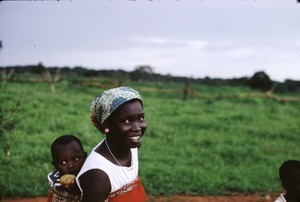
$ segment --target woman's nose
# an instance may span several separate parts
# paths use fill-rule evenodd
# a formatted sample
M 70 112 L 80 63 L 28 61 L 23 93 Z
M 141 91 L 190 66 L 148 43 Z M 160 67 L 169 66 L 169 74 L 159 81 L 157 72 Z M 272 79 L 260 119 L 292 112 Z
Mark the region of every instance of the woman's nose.
M 137 121 L 136 121 L 133 123 L 132 130 L 136 131 L 141 130 L 141 126 L 139 122 Z

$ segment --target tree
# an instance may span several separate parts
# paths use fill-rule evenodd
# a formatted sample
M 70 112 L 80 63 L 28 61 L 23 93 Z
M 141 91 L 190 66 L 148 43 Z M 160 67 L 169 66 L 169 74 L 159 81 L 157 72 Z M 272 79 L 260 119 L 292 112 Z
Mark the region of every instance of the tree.
M 99 71 L 95 70 L 84 70 L 82 74 L 84 78 L 85 77 L 97 77 L 99 73 Z
M 153 75 L 153 71 L 152 67 L 151 67 L 147 65 L 140 65 L 142 66 L 137 66 L 134 71 L 130 72 L 129 74 L 131 79 L 134 80 L 142 81 L 147 79 L 148 78 L 152 75 Z
M 61 77 L 60 70 L 61 69 L 57 68 L 54 75 L 50 75 L 52 74 L 45 68 L 44 72 L 42 74 L 42 78 L 44 81 L 45 82 L 49 83 L 50 87 L 50 91 L 53 93 L 55 93 L 55 86 L 56 85 L 53 85 L 59 81 Z
M 46 68 L 44 66 L 40 61 L 38 64 L 38 65 L 35 66 L 31 66 L 31 68 L 30 72 L 36 74 L 43 74 L 43 72 L 44 72 Z
M 273 86 L 273 82 L 270 78 L 265 72 L 261 71 L 260 72 L 256 72 L 250 79 L 249 82 L 249 86 L 254 89 L 258 89 L 263 91 L 267 91 L 271 89 Z
M 142 66 L 138 66 L 134 69 L 137 71 L 148 74 L 153 74 L 153 70 L 151 66 L 145 65 L 140 65 Z

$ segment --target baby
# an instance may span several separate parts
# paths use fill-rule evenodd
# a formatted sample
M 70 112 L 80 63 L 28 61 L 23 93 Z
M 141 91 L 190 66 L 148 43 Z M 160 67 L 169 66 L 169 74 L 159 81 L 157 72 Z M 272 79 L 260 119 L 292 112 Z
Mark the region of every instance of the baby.
M 70 201 L 76 202 L 81 200 L 81 193 L 76 183 L 75 177 L 79 172 L 87 156 L 87 154 L 84 150 L 81 142 L 76 136 L 72 135 L 63 135 L 54 140 L 51 146 L 52 162 L 56 170 L 48 174 L 48 180 L 51 187 L 48 197 L 48 202 L 52 202 L 63 201 L 65 202 Z
M 279 174 L 282 185 L 282 186 L 285 190 L 285 194 L 281 194 L 276 200 L 275 202 L 300 202 L 300 161 L 296 160 L 288 160 L 284 162 L 283 162 L 279 169 Z

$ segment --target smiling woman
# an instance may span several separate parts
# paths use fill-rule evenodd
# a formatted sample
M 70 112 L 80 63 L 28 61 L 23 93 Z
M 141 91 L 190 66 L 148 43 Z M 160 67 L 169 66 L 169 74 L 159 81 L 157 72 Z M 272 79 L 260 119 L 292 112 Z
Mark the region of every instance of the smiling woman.
M 131 88 L 125 86 L 116 88 L 105 91 L 91 103 L 91 118 L 94 125 L 100 132 L 106 135 L 105 139 L 100 142 L 91 152 L 77 177 L 77 182 L 83 194 L 83 201 L 93 202 L 94 201 L 142 201 L 146 200 L 144 189 L 138 176 L 138 149 L 141 145 L 142 137 L 147 127 L 144 117 L 144 113 L 142 99 L 138 92 Z

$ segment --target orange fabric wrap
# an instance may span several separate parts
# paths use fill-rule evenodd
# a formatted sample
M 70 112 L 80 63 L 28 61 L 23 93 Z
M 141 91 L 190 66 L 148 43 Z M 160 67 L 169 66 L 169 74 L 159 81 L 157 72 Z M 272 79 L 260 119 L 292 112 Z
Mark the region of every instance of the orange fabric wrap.
M 52 189 L 48 194 L 47 202 L 52 202 L 53 197 L 54 193 L 53 194 Z
M 120 189 L 114 192 L 109 195 L 108 202 L 145 202 L 146 200 L 146 195 L 142 184 L 141 183 L 139 176 L 136 180 L 126 185 Z

